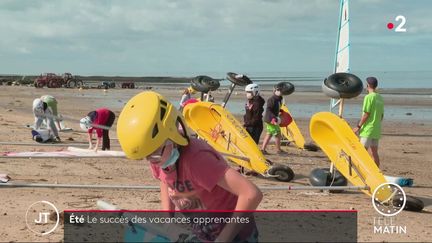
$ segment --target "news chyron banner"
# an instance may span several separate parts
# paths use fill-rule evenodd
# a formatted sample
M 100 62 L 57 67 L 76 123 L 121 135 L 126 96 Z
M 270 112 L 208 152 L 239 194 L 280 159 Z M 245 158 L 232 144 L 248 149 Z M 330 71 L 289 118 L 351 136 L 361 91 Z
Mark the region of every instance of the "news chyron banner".
M 317 211 L 263 211 L 245 212 L 183 211 L 179 212 L 155 211 L 65 211 L 64 218 L 64 242 L 198 242 L 225 241 L 229 238 L 233 242 L 357 242 L 357 211 L 353 210 L 343 211 L 327 211 L 323 210 Z M 238 230 L 234 237 L 229 235 L 230 230 Z

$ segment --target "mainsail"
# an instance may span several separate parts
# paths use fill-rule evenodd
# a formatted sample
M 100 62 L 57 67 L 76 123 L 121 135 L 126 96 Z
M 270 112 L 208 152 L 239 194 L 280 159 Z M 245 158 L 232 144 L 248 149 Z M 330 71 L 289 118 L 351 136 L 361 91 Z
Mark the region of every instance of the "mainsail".
M 349 12 L 349 0 L 340 0 L 339 21 L 337 36 L 336 49 L 334 67 L 334 73 L 343 72 L 349 73 L 350 71 L 349 52 L 350 48 L 349 35 L 349 25 L 350 21 Z M 337 105 L 338 105 L 340 100 L 332 99 L 330 106 L 331 110 Z
M 335 58 L 334 69 L 334 73 L 341 72 L 350 72 L 349 61 L 349 51 L 350 47 L 349 38 L 349 21 L 350 23 L 349 14 L 349 0 L 340 0 L 340 9 L 339 24 L 337 36 L 337 42 Z

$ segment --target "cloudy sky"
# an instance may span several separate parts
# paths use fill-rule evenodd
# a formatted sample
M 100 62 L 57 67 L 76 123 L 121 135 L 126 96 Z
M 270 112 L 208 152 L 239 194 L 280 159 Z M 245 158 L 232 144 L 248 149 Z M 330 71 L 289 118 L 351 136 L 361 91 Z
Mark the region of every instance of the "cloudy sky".
M 178 0 L 101 1 L 57 0 L 34 1 L 14 0 L 0 0 L 0 74 L 36 74 L 44 72 L 62 73 L 66 71 L 82 75 L 176 75 L 223 74 L 228 71 L 247 73 L 277 73 L 331 71 L 333 66 L 338 18 L 338 0 Z M 351 0 L 351 67 L 353 71 L 432 70 L 432 1 L 424 0 Z M 397 26 L 396 15 L 404 15 L 407 21 L 405 25 L 407 33 L 397 33 L 387 29 L 387 23 L 392 22 Z

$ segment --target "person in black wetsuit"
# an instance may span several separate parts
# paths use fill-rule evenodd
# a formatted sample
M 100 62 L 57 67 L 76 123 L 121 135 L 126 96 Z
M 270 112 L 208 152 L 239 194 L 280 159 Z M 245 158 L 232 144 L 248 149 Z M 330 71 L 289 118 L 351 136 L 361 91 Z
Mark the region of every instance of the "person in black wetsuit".
M 244 124 L 245 128 L 254 140 L 257 145 L 259 144 L 259 140 L 263 129 L 263 121 L 262 121 L 264 109 L 265 100 L 260 96 L 259 91 L 259 86 L 256 84 L 250 84 L 245 87 L 245 89 L 247 100 L 245 107 Z

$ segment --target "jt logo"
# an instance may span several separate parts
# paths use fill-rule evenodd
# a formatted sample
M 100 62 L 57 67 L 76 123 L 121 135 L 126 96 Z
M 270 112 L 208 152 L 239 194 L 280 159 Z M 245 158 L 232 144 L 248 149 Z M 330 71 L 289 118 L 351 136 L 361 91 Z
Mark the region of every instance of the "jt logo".
M 60 216 L 58 210 L 53 204 L 47 201 L 39 201 L 34 203 L 27 209 L 25 217 L 26 223 L 27 228 L 36 234 L 41 235 L 45 235 L 49 234 L 55 230 L 59 226 Z M 50 217 L 50 215 L 54 215 L 55 212 L 56 220 L 53 220 L 53 217 Z M 50 212 L 55 211 L 52 213 Z
M 48 216 L 51 214 L 48 212 L 44 212 L 42 213 L 43 212 L 39 213 L 39 218 L 37 221 L 35 218 L 34 222 L 37 224 L 41 224 L 42 223 L 46 224 L 48 221 Z M 42 221 L 42 218 L 44 218 L 44 221 Z

